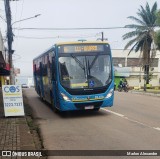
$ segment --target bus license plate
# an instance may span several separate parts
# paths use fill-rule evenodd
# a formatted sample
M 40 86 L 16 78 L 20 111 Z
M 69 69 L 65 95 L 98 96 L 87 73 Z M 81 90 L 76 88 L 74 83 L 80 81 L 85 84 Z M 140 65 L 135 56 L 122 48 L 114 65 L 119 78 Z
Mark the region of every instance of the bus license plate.
M 85 107 L 86 111 L 88 109 L 94 109 L 94 106 L 92 105 L 88 106 Z

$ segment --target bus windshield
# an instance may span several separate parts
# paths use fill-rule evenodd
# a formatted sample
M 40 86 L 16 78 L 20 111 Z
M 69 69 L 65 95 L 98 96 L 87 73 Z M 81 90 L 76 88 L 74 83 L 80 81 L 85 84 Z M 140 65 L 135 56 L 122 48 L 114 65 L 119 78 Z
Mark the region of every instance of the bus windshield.
M 83 55 L 79 54 L 71 53 L 64 56 L 60 56 L 59 59 L 59 65 L 60 79 L 61 85 L 67 88 L 73 89 L 86 88 L 86 89 L 102 87 L 105 86 L 110 83 L 112 78 L 111 73 L 111 59 L 110 55 L 103 54 L 97 53 L 90 53 L 86 55 L 82 54 Z

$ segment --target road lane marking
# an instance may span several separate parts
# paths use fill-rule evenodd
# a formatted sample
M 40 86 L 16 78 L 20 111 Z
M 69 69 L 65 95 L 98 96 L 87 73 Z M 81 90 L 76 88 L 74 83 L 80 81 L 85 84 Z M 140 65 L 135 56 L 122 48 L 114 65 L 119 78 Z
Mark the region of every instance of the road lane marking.
M 149 128 L 153 128 L 152 129 L 160 131 L 160 128 L 158 127 L 153 127 L 138 121 L 133 119 L 131 119 L 124 115 L 110 110 L 104 109 L 106 108 L 100 108 L 105 111 L 113 114 L 123 118 L 129 121 L 131 121 L 138 124 L 142 125 Z
M 152 127 L 155 129 L 160 131 L 160 128 L 158 127 Z
M 121 117 L 124 117 L 124 115 L 119 113 L 114 112 L 110 110 L 106 110 L 105 108 L 101 108 L 104 110 L 111 113 Z

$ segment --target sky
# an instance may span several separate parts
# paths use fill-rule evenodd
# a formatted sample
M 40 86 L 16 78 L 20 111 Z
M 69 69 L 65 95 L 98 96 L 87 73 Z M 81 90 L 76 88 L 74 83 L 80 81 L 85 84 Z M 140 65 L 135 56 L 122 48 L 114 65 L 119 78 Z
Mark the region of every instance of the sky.
M 33 76 L 32 65 L 33 58 L 34 58 L 42 53 L 53 45 L 57 42 L 72 41 L 76 41 L 80 39 L 92 40 L 96 40 L 101 37 L 101 32 L 104 32 L 104 38 L 107 39 L 110 44 L 112 49 L 123 49 L 127 41 L 123 41 L 122 37 L 125 33 L 131 31 L 128 29 L 106 29 L 84 30 L 20 30 L 16 28 L 102 28 L 123 27 L 129 24 L 135 23 L 126 17 L 131 16 L 136 16 L 136 14 L 141 5 L 145 7 L 147 1 L 151 7 L 155 1 L 151 0 L 145 1 L 147 0 L 20 0 L 18 1 L 10 1 L 12 18 L 14 38 L 13 47 L 14 52 L 13 57 L 13 63 L 15 68 L 20 68 L 21 72 L 19 76 Z M 6 38 L 6 24 L 4 20 L 5 18 L 4 1 L 0 0 L 0 17 L 0 29 L 5 40 Z M 32 18 L 24 21 L 19 22 L 17 21 L 34 16 L 38 14 L 42 14 L 36 18 Z M 160 2 L 157 0 L 158 8 L 160 8 Z M 6 47 L 7 45 L 6 41 L 5 43 Z

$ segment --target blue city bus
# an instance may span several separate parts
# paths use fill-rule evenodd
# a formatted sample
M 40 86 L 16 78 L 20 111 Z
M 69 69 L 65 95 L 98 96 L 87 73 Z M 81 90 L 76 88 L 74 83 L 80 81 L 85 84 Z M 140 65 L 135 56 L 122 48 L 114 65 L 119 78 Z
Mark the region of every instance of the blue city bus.
M 65 111 L 76 110 L 85 110 L 89 109 L 98 110 L 103 107 L 110 107 L 113 105 L 114 93 L 114 76 L 112 63 L 112 59 L 110 45 L 106 42 L 97 42 L 77 41 L 79 42 L 58 43 L 37 57 L 33 61 L 33 66 L 35 89 L 41 99 L 46 101 L 52 105 L 53 110 Z

